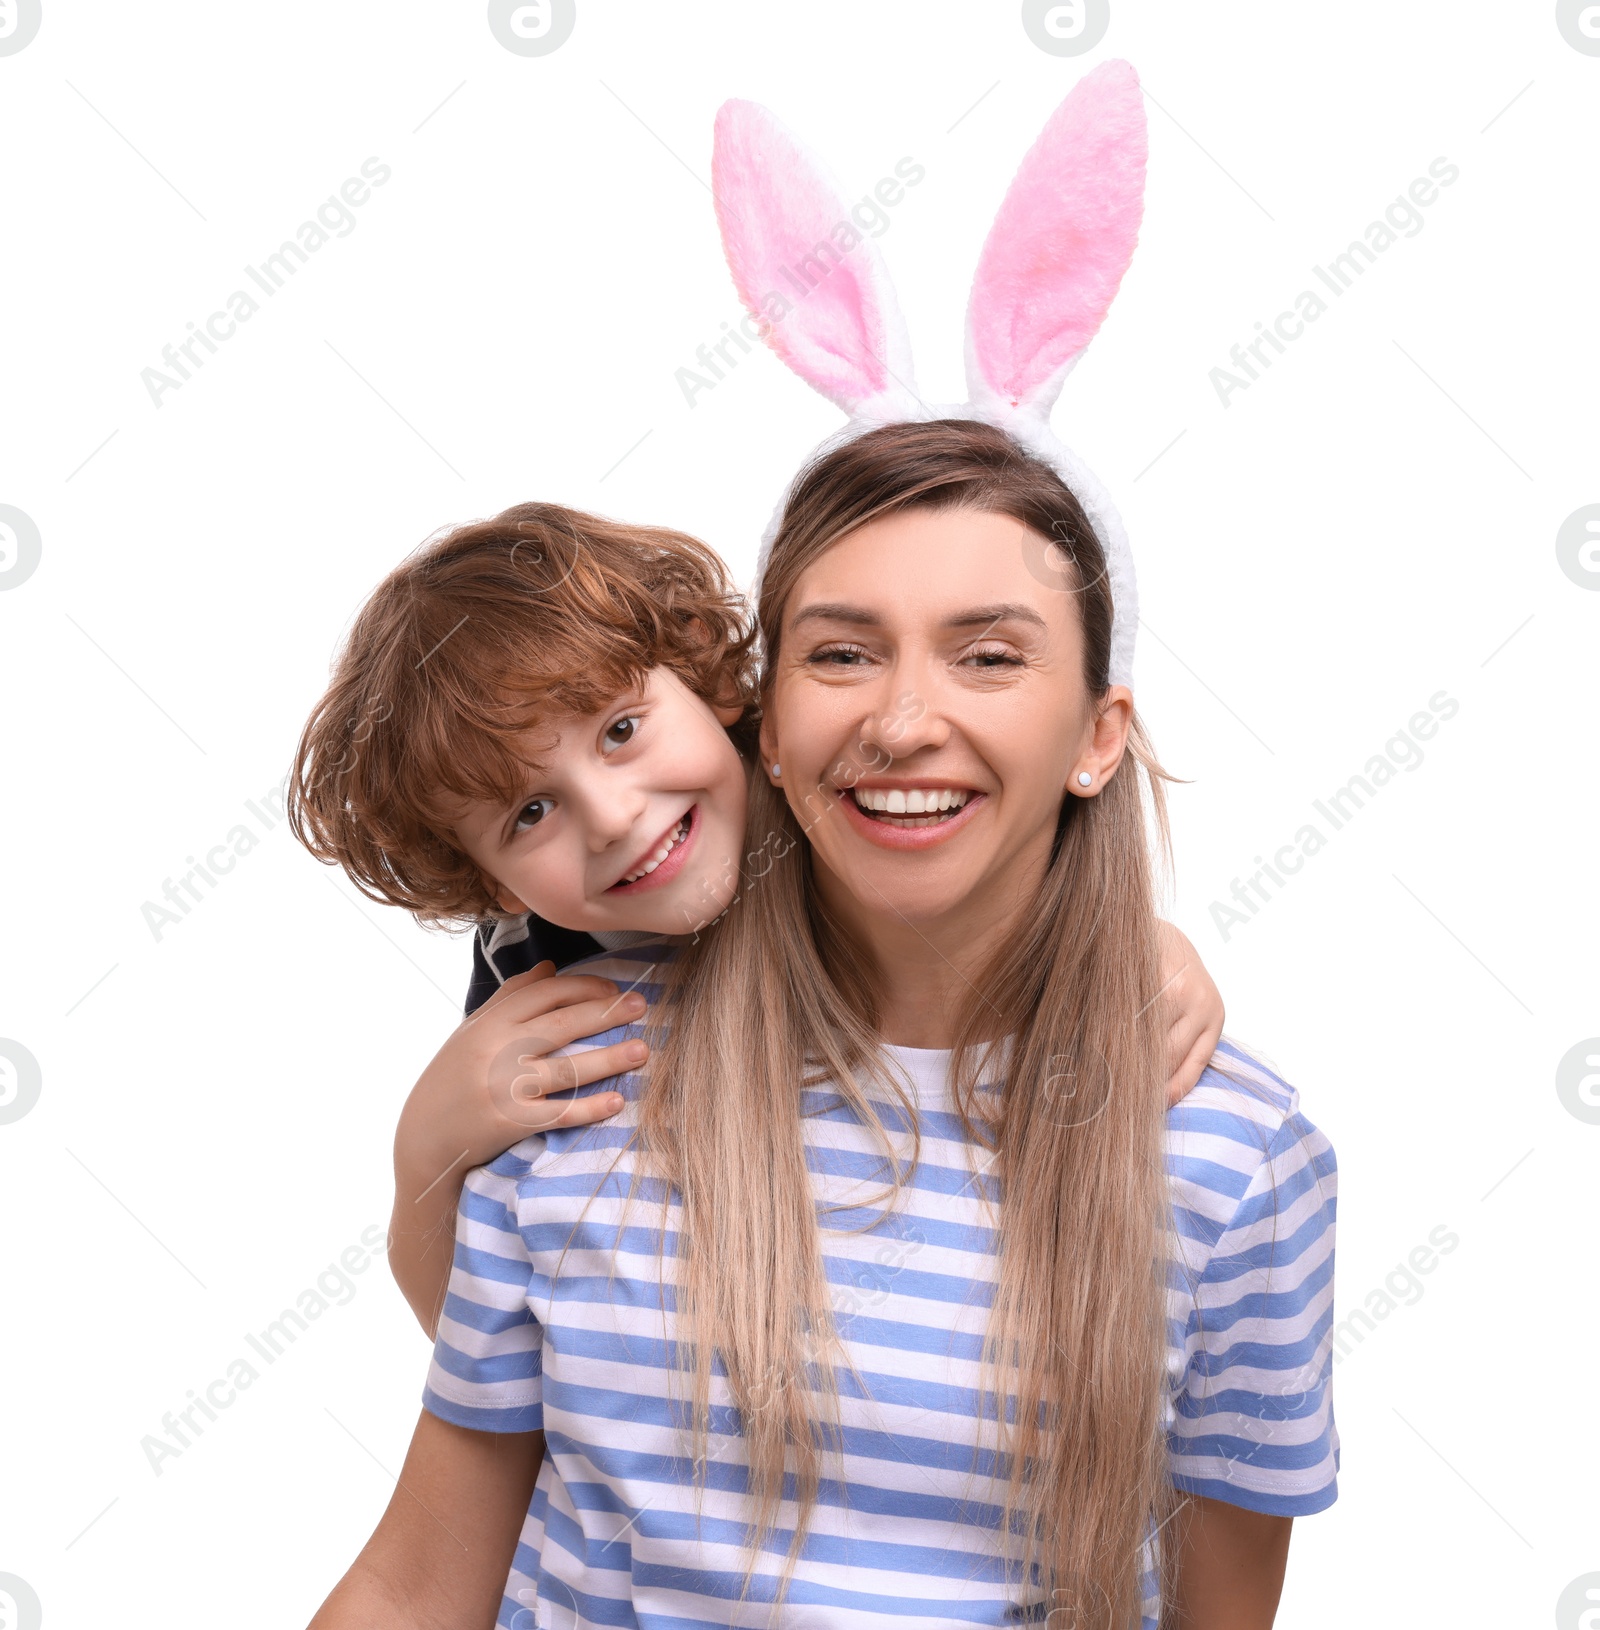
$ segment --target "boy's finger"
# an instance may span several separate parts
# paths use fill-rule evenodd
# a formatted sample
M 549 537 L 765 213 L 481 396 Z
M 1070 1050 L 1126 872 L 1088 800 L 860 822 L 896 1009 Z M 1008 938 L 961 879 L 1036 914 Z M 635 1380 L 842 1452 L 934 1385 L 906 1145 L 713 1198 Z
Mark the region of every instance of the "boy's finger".
M 646 1010 L 643 1000 L 635 996 L 601 997 L 558 1007 L 529 1021 L 512 1041 L 532 1056 L 544 1056 L 585 1038 L 593 1037 L 643 1018 Z
M 621 993 L 613 981 L 595 976 L 561 974 L 548 977 L 521 989 L 505 1006 L 500 1016 L 512 1022 L 527 1022 L 561 1007 L 602 998 L 614 999 Z
M 578 1084 L 584 1085 L 613 1076 L 620 1076 L 641 1067 L 649 1058 L 649 1048 L 643 1041 L 629 1040 L 570 1056 L 577 1067 Z
M 506 1084 L 513 1099 L 528 1101 L 571 1090 L 640 1067 L 648 1057 L 648 1048 L 642 1041 L 628 1041 L 576 1054 L 565 1054 L 554 1057 L 526 1057 L 519 1059 Z
M 530 969 L 506 979 L 489 1000 L 494 1001 L 502 999 L 539 981 L 549 979 L 556 972 L 556 965 L 552 960 L 546 959 Z
M 490 1070 L 489 1090 L 492 1100 L 502 1116 L 519 1125 L 545 1124 L 546 1109 L 540 1106 L 545 1098 L 640 1068 L 648 1057 L 648 1049 L 642 1041 L 627 1041 L 577 1054 L 549 1057 L 509 1054 Z
M 1167 1091 L 1167 1104 L 1169 1108 L 1181 1102 L 1199 1081 L 1215 1050 L 1214 1043 L 1216 1038 L 1208 1032 L 1202 1032 L 1173 1071 L 1169 1079 Z
M 545 1124 L 547 1128 L 552 1128 L 590 1124 L 612 1117 L 622 1109 L 624 1101 L 619 1093 L 602 1093 L 571 1101 L 560 1106 L 548 1105 L 547 1110 L 557 1112 Z
M 1190 1071 L 1193 1057 L 1204 1035 L 1203 1029 L 1188 1012 L 1178 1010 L 1168 1025 L 1166 1035 L 1166 1060 L 1171 1082 L 1175 1085 Z
M 556 964 L 547 959 L 531 969 L 508 978 L 471 1013 L 466 1016 L 465 1022 L 470 1024 L 499 1011 L 509 1002 L 514 1001 L 521 993 L 549 980 L 554 975 Z
M 564 1002 L 546 1012 L 534 1012 L 523 1017 L 507 1012 L 507 1045 L 514 1040 L 525 1044 L 530 1053 L 553 1053 L 559 1048 L 628 1024 L 640 1024 L 648 1011 L 644 999 L 628 992 L 618 996 L 596 996 L 585 1001 Z

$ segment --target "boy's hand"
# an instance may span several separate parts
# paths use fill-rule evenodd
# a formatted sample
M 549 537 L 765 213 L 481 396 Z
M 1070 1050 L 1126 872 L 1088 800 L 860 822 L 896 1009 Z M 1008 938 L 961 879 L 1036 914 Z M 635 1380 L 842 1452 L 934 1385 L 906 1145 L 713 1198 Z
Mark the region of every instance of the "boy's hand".
M 1168 1032 L 1168 1107 L 1177 1104 L 1197 1084 L 1216 1047 L 1224 1026 L 1225 1012 L 1221 994 L 1188 938 L 1173 924 L 1164 920 L 1158 923 L 1163 994 L 1171 1020 Z
M 622 993 L 613 981 L 590 975 L 557 975 L 551 962 L 513 978 L 458 1026 L 419 1078 L 402 1111 L 395 1141 L 396 1192 L 388 1258 L 396 1280 L 428 1334 L 433 1334 L 448 1277 L 454 1216 L 463 1175 L 534 1133 L 594 1123 L 616 1114 L 624 1103 L 614 1091 L 574 1099 L 551 1096 L 638 1068 L 649 1057 L 646 1043 L 633 1039 L 570 1056 L 549 1056 L 569 1043 L 642 1018 L 647 1004 L 636 992 Z
M 649 1056 L 645 1043 L 634 1039 L 571 1056 L 548 1056 L 574 1041 L 642 1018 L 647 1004 L 635 991 L 623 994 L 612 980 L 586 975 L 557 975 L 551 962 L 513 978 L 458 1026 L 421 1075 L 403 1110 L 396 1140 L 396 1162 L 417 1169 L 434 1163 L 439 1171 L 459 1163 L 464 1170 L 487 1161 L 533 1133 L 591 1123 L 614 1115 L 623 1105 L 618 1092 L 555 1101 L 549 1096 L 638 1068 Z

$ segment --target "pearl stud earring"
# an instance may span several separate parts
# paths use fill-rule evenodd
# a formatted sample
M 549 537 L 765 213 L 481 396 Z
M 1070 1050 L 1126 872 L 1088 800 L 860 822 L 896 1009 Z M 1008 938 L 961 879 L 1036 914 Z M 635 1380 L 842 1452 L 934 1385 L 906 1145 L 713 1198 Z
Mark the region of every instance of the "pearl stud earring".
M 1092 785 L 1093 777 L 1088 771 L 1080 771 L 1077 777 L 1078 784 L 1083 787 L 1088 787 Z
M 781 779 L 781 769 L 779 764 L 774 762 L 771 767 L 771 773 L 774 779 Z

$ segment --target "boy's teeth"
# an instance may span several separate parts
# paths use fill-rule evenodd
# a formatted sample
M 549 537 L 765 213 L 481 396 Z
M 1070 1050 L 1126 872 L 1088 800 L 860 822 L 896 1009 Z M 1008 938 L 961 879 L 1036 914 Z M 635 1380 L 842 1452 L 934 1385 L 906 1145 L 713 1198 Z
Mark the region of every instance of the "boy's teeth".
M 858 788 L 853 789 L 853 795 L 859 807 L 865 810 L 892 815 L 926 815 L 963 807 L 970 797 L 969 791 L 944 788 L 892 790 Z
M 621 880 L 624 884 L 633 882 L 655 870 L 686 835 L 689 822 L 689 816 L 687 812 L 668 839 L 651 855 L 643 866 Z

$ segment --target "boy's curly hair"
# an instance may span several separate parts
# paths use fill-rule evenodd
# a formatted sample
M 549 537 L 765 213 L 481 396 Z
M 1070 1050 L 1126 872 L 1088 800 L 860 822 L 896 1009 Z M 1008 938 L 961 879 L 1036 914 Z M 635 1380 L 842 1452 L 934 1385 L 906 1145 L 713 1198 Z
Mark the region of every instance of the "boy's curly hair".
M 499 910 L 480 873 L 452 836 L 453 819 L 468 800 L 510 800 L 523 790 L 527 755 L 517 738 L 555 713 L 595 711 L 661 666 L 708 704 L 746 709 L 732 735 L 747 754 L 753 746 L 756 692 L 753 623 L 719 559 L 706 545 L 672 530 L 623 524 L 551 504 L 526 503 L 421 546 L 379 586 L 359 613 L 334 667 L 332 681 L 303 731 L 290 780 L 288 813 L 296 837 L 320 860 L 339 864 L 369 898 L 403 906 L 425 923 L 465 922 L 495 915 Z

